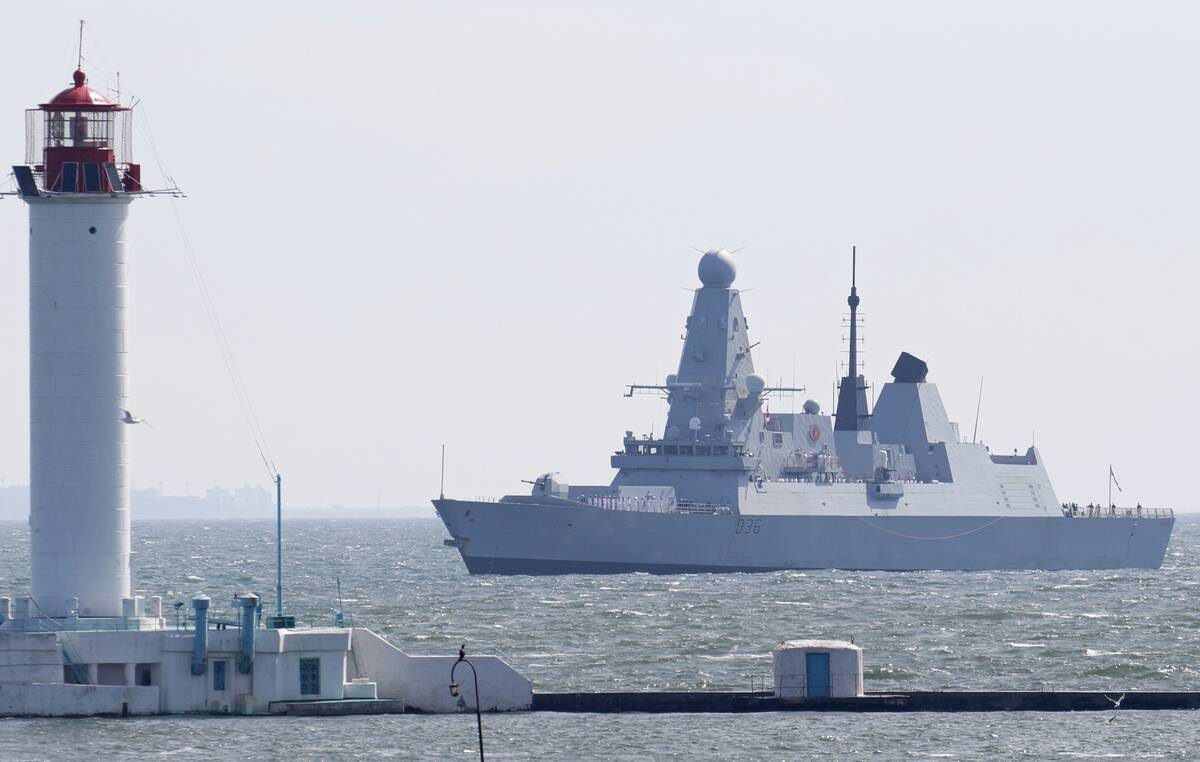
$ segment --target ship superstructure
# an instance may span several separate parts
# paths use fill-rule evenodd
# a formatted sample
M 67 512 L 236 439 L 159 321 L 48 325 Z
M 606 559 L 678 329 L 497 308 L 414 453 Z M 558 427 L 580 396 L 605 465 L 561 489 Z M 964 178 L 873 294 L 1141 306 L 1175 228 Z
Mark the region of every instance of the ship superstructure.
M 670 407 L 663 435 L 637 437 L 627 430 L 620 450 L 610 458 L 617 473 L 610 485 L 567 485 L 548 473 L 536 480 L 530 495 L 508 495 L 494 502 L 437 499 L 434 504 L 471 573 L 515 573 L 741 571 L 805 568 L 879 569 L 883 570 L 1159 567 L 1175 522 L 1171 510 L 1060 504 L 1036 446 L 1012 455 L 995 455 L 982 443 L 964 442 L 945 409 L 925 361 L 902 351 L 872 410 L 868 408 L 865 379 L 859 368 L 856 262 L 852 263 L 849 358 L 832 417 L 809 399 L 799 413 L 767 412 L 770 395 L 803 390 L 772 388 L 754 369 L 749 329 L 735 281 L 736 267 L 730 253 L 719 249 L 702 255 L 678 370 L 661 385 L 632 385 L 629 392 L 662 392 Z

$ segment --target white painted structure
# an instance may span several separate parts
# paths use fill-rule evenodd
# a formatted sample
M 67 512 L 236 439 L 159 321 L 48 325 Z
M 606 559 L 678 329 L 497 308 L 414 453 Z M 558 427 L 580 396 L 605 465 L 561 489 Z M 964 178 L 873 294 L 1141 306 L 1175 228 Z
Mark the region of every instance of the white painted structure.
M 126 402 L 126 262 L 125 225 L 131 197 L 80 193 L 27 200 L 30 212 L 30 381 L 32 597 L 44 615 L 121 616 L 122 599 L 130 597 L 130 522 L 126 430 L 122 417 Z
M 10 627 L 0 629 L 0 716 L 77 716 L 101 714 L 223 713 L 262 714 L 281 712 L 287 702 L 392 699 L 413 710 L 429 713 L 474 711 L 474 690 L 470 670 L 459 670 L 456 677 L 462 685 L 461 699 L 451 696 L 447 687 L 454 656 L 416 657 L 405 654 L 377 635 L 363 628 L 256 629 L 252 670 L 244 675 L 238 668 L 240 629 L 209 630 L 206 671 L 196 676 L 191 669 L 195 632 L 189 629 L 107 631 L 19 632 Z M 532 684 L 499 658 L 492 656 L 470 657 L 480 676 L 480 702 L 484 711 L 528 710 L 532 703 Z M 75 684 L 78 675 L 86 684 Z
M 139 166 L 129 161 L 130 110 L 88 87 L 84 71 L 74 71 L 73 85 L 27 113 L 26 164 L 13 167 L 22 198 L 29 205 L 31 516 L 31 596 L 42 616 L 121 617 L 123 599 L 130 597 L 130 523 L 126 427 L 135 421 L 127 415 L 126 354 L 126 264 L 125 226 L 131 201 L 143 192 Z
M 852 643 L 836 640 L 793 640 L 782 642 L 772 651 L 774 690 L 776 697 L 793 699 L 854 697 L 864 695 L 862 649 Z
M 402 698 L 408 707 L 431 713 L 450 713 L 474 709 L 474 679 L 470 669 L 461 668 L 454 674 L 461 687 L 459 697 L 452 696 L 448 690 L 450 671 L 457 657 L 450 656 L 412 656 L 404 653 L 380 636 L 366 629 L 353 628 L 354 667 L 377 682 L 380 697 Z M 532 704 L 532 683 L 500 658 L 491 656 L 471 656 L 470 660 L 479 676 L 479 698 L 482 711 L 509 711 L 529 708 Z

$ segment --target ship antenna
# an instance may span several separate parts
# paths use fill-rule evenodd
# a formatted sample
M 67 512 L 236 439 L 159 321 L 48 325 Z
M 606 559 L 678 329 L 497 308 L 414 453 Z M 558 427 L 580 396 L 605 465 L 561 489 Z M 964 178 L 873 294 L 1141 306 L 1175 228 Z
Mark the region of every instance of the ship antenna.
M 849 377 L 855 379 L 855 384 L 858 375 L 857 354 L 857 324 L 856 313 L 860 300 L 857 294 L 856 285 L 856 246 L 852 246 L 852 284 L 850 294 L 847 301 L 851 311 L 850 320 Z
M 984 382 L 982 375 L 977 400 L 977 406 L 974 427 L 973 429 L 972 444 L 977 443 L 977 436 L 979 419 L 981 407 L 982 394 Z
M 441 469 L 440 478 L 439 499 L 444 499 L 444 486 L 445 464 L 445 445 L 444 442 L 441 446 Z
M 850 308 L 849 363 L 846 374 L 842 377 L 837 396 L 837 405 L 835 411 L 835 431 L 860 430 L 862 419 L 868 415 L 865 394 L 865 387 L 860 386 L 858 369 L 857 324 L 857 309 L 860 303 L 856 285 L 856 246 L 852 246 L 852 284 L 847 302 Z

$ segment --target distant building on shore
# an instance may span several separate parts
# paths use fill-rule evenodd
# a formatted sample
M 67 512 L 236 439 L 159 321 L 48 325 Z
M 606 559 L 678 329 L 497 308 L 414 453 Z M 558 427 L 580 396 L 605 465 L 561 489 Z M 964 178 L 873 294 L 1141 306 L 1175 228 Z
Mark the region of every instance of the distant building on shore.
M 235 488 L 211 487 L 206 489 L 203 496 L 165 494 L 159 488 L 131 489 L 131 510 L 133 520 L 160 519 L 269 518 L 274 516 L 274 499 L 271 491 L 258 486 L 245 485 Z M 30 508 L 30 488 L 24 485 L 14 486 L 0 486 L 0 520 L 27 520 Z

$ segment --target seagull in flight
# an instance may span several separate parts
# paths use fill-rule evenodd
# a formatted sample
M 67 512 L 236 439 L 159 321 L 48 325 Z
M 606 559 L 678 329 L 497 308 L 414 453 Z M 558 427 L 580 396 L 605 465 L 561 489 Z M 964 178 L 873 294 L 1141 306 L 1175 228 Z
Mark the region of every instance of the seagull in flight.
M 1125 697 L 1125 693 L 1123 693 L 1115 699 L 1105 694 L 1105 698 L 1113 704 L 1114 710 L 1119 708 Z M 1115 714 L 1105 721 L 1105 724 L 1113 724 L 1117 718 Z
M 151 428 L 152 426 L 147 420 L 133 415 L 130 410 L 121 408 L 123 414 L 121 421 L 126 424 L 144 424 Z

